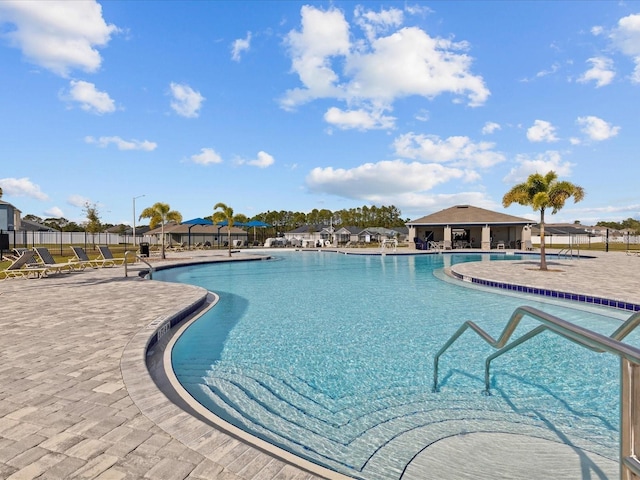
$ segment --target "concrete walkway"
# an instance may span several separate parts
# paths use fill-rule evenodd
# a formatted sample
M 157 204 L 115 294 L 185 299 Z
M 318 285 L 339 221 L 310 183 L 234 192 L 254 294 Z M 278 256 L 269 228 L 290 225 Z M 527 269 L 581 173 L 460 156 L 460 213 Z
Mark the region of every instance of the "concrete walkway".
M 136 276 L 124 277 L 123 266 L 59 275 L 37 280 L 12 279 L 0 282 L 0 478 L 13 479 L 51 478 L 124 479 L 312 479 L 318 476 L 274 458 L 208 426 L 178 409 L 151 382 L 145 366 L 146 345 L 159 324 L 179 312 L 188 310 L 204 300 L 208 292 L 193 286 L 145 281 Z M 553 283 L 628 301 L 640 303 L 638 275 L 640 258 L 611 252 L 592 260 L 574 260 L 558 263 L 556 272 L 541 275 L 526 263 L 498 262 L 480 262 L 462 265 L 463 274 L 506 280 L 518 277 L 519 281 L 548 287 Z M 227 260 L 226 253 L 171 253 L 171 263 Z M 408 469 L 416 471 L 411 478 L 431 478 L 417 463 Z M 430 456 L 427 448 L 420 457 L 423 461 Z M 233 254 L 236 260 L 243 258 L 242 254 Z

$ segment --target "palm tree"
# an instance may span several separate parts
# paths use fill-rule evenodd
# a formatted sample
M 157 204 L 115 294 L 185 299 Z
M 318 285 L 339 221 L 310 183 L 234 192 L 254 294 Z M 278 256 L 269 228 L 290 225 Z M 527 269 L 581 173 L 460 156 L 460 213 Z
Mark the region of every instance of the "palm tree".
M 223 203 L 219 202 L 214 207 L 214 211 L 212 217 L 212 221 L 214 224 L 224 222 L 226 222 L 228 237 L 228 254 L 231 258 L 231 229 L 234 223 L 234 213 L 232 208 Z
M 154 205 L 143 210 L 139 217 L 139 220 L 143 218 L 150 218 L 149 225 L 151 229 L 155 228 L 159 225 L 161 225 L 161 235 L 162 239 L 161 248 L 162 259 L 166 259 L 165 250 L 165 243 L 164 226 L 169 221 L 174 221 L 178 223 L 182 221 L 182 216 L 179 212 L 171 210 L 169 204 L 158 202 L 154 204 Z
M 525 182 L 514 186 L 504 196 L 502 202 L 504 207 L 508 207 L 513 203 L 532 207 L 534 211 L 540 211 L 540 270 L 547 271 L 545 252 L 545 237 L 544 233 L 545 217 L 545 209 L 552 208 L 552 214 L 557 213 L 564 205 L 568 198 L 573 197 L 575 204 L 584 198 L 585 193 L 583 188 L 567 181 L 557 181 L 558 176 L 553 170 L 544 175 L 537 173 L 530 175 Z

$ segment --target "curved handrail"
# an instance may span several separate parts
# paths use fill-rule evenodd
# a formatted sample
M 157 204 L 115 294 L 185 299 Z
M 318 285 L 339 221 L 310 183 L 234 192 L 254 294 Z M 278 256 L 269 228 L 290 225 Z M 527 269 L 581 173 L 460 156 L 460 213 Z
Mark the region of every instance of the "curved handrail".
M 133 254 L 135 259 L 139 260 L 144 263 L 149 267 L 149 279 L 152 279 L 153 273 L 155 269 L 150 263 L 145 260 L 134 251 L 125 251 L 124 256 L 125 277 L 129 276 L 128 275 L 128 267 L 127 269 L 128 261 L 128 256 L 129 254 Z
M 640 312 L 633 313 L 611 336 L 606 336 L 568 322 L 552 315 L 529 306 L 521 306 L 515 310 L 497 341 L 473 322 L 467 321 L 459 328 L 434 357 L 434 378 L 433 391 L 437 392 L 438 382 L 438 362 L 440 357 L 455 340 L 465 331 L 470 328 L 488 343 L 499 350 L 485 360 L 485 393 L 489 394 L 490 380 L 490 361 L 547 330 L 551 331 L 575 343 L 600 353 L 605 352 L 620 356 L 621 372 L 620 405 L 621 426 L 620 431 L 620 458 L 621 478 L 640 478 L 640 461 L 638 457 L 640 450 L 640 359 L 640 349 L 620 342 L 640 324 Z M 507 345 L 506 344 L 523 316 L 530 316 L 542 324 Z
M 640 349 L 628 345 L 621 342 L 630 332 L 640 324 L 640 312 L 634 313 L 609 337 L 568 322 L 552 315 L 530 306 L 521 306 L 514 311 L 499 338 L 495 339 L 472 321 L 466 321 L 450 338 L 434 357 L 434 374 L 433 391 L 438 392 L 438 366 L 440 357 L 469 327 L 491 346 L 497 349 L 502 349 L 492 355 L 487 359 L 488 364 L 493 359 L 545 330 L 549 330 L 583 346 L 598 352 L 608 352 L 640 365 Z M 524 316 L 530 316 L 543 324 L 519 338 L 510 345 L 505 347 L 520 322 Z

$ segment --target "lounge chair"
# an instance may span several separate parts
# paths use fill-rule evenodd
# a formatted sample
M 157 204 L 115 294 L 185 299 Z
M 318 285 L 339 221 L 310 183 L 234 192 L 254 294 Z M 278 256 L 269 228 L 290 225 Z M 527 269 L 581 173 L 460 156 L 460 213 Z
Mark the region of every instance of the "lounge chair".
M 33 278 L 31 277 L 40 278 L 47 275 L 48 268 L 43 266 L 38 266 L 34 254 L 36 253 L 30 250 L 26 250 L 3 271 L 1 273 L 4 275 L 4 279 L 20 277 L 25 278 Z
M 101 260 L 113 262 L 113 266 L 119 265 L 123 265 L 125 258 L 118 258 L 114 257 L 108 246 L 98 246 L 100 254 L 99 260 Z
M 84 270 L 85 266 L 79 262 L 71 261 L 64 263 L 60 263 L 56 262 L 52 255 L 46 247 L 34 247 L 34 250 L 40 259 L 41 265 L 47 268 L 47 273 L 62 273 L 64 270 L 68 273 L 75 270 Z
M 92 268 L 109 267 L 115 266 L 116 264 L 115 260 L 101 258 L 92 260 L 88 256 L 85 250 L 81 247 L 75 246 L 71 246 L 73 251 L 77 262 L 84 265 Z

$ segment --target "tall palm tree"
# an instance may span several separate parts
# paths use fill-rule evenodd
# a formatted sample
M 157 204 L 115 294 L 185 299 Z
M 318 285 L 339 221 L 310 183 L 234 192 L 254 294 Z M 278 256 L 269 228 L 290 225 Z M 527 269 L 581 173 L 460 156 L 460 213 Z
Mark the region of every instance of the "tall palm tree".
M 161 225 L 161 238 L 162 236 L 161 251 L 162 259 L 166 259 L 165 250 L 165 243 L 164 226 L 169 221 L 174 221 L 178 223 L 182 222 L 182 215 L 176 211 L 172 211 L 168 203 L 157 202 L 153 206 L 145 208 L 141 213 L 139 217 L 139 220 L 143 218 L 150 218 L 149 225 L 151 229 L 155 228 L 159 225 Z
M 583 188 L 567 181 L 557 181 L 558 175 L 553 171 L 549 171 L 545 176 L 536 173 L 529 176 L 525 182 L 514 186 L 504 196 L 502 202 L 504 207 L 508 207 L 513 203 L 532 207 L 534 211 L 540 211 L 540 251 L 541 255 L 540 270 L 547 271 L 545 252 L 545 235 L 544 231 L 545 219 L 545 210 L 552 208 L 552 214 L 557 213 L 564 205 L 568 198 L 573 197 L 575 204 L 584 198 L 585 193 Z
M 226 222 L 228 237 L 228 254 L 230 258 L 232 256 L 231 251 L 231 229 L 234 224 L 234 213 L 232 208 L 223 203 L 219 202 L 214 207 L 214 211 L 212 217 L 212 221 L 215 225 L 215 223 Z

